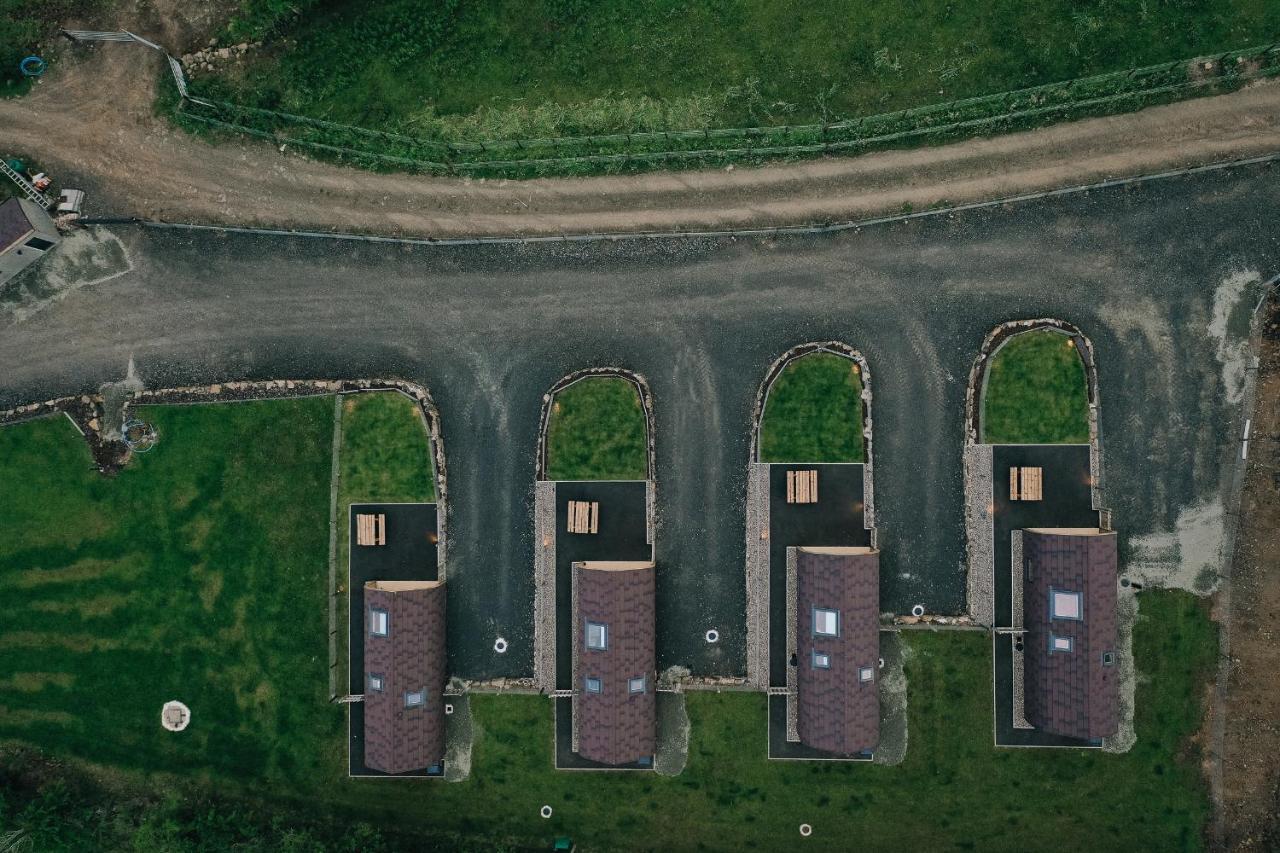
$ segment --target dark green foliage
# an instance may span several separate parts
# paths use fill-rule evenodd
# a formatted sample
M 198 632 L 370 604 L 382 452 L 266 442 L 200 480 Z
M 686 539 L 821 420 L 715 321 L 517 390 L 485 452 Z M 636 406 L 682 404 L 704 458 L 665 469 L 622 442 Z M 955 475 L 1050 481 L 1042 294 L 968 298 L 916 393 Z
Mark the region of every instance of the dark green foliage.
M 1054 331 L 1033 331 L 1014 336 L 1005 343 L 990 361 L 987 369 L 982 418 L 982 442 L 994 444 L 1029 444 L 1084 443 L 1089 442 L 1088 399 L 1084 365 L 1069 336 Z
M 581 380 L 556 394 L 548 427 L 547 478 L 554 480 L 642 480 L 648 477 L 645 413 L 634 385 L 628 380 L 610 377 L 596 377 Z
M 847 358 L 820 352 L 803 356 L 790 362 L 772 385 L 760 429 L 760 462 L 864 462 L 862 384 L 856 363 Z
M 0 95 L 21 93 L 26 87 L 18 65 L 25 56 L 40 53 L 42 48 L 56 35 L 59 26 L 71 17 L 80 15 L 102 4 L 102 0 L 0 0 Z M 7 152 L 0 151 L 0 157 Z

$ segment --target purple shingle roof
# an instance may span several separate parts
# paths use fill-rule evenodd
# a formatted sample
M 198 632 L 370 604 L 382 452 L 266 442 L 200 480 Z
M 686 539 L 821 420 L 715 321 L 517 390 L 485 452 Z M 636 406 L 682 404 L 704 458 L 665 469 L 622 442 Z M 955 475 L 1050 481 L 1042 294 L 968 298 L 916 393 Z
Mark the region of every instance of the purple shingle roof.
M 445 627 L 445 590 L 443 581 L 369 581 L 365 587 L 365 701 L 365 764 L 370 768 L 392 774 L 425 769 L 443 760 L 445 748 L 444 690 L 446 670 Z M 388 613 L 387 637 L 372 634 L 374 609 Z M 424 691 L 424 703 L 417 707 L 406 707 L 406 694 Z M 370 676 L 382 677 L 382 691 L 372 688 Z
M 1023 532 L 1025 719 L 1044 731 L 1068 737 L 1092 740 L 1114 735 L 1118 729 L 1119 687 L 1115 656 L 1117 637 L 1116 617 L 1117 535 L 1088 528 L 1060 528 L 1056 529 L 1028 529 Z M 1062 611 L 1068 614 L 1079 604 L 1079 618 L 1054 618 L 1054 593 L 1058 593 Z
M 878 552 L 863 548 L 798 548 L 796 556 L 797 731 L 803 745 L 841 755 L 849 755 L 875 749 L 879 740 L 879 708 L 878 689 L 879 627 Z M 838 611 L 838 636 L 814 636 L 815 609 Z M 817 665 L 814 654 L 826 655 L 827 668 Z M 869 667 L 869 677 L 864 681 L 863 674 Z
M 0 252 L 4 252 L 30 235 L 34 229 L 19 199 L 13 198 L 0 203 Z
M 653 756 L 655 749 L 656 706 L 655 697 L 656 654 L 655 649 L 655 572 L 653 563 L 617 562 L 575 562 L 575 608 L 579 620 L 575 628 L 574 652 L 580 681 L 574 721 L 578 736 L 578 754 L 587 759 L 610 765 L 630 764 Z M 586 633 L 588 621 L 608 626 L 605 650 L 588 648 Z M 587 678 L 599 679 L 600 693 L 588 692 L 585 688 Z M 630 684 L 632 678 L 645 678 L 643 692 L 631 692 Z

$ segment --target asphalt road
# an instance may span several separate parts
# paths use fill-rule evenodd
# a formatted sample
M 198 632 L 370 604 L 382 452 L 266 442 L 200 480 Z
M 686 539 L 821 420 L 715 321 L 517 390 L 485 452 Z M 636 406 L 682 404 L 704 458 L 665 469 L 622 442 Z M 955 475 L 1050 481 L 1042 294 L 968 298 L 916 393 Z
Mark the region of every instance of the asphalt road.
M 744 505 L 751 408 L 764 371 L 779 354 L 799 342 L 836 338 L 863 350 L 873 376 L 877 518 L 882 558 L 882 607 L 901 612 L 918 602 L 937 613 L 964 608 L 961 458 L 964 382 L 985 332 L 1006 319 L 1051 315 L 1076 323 L 1095 343 L 1099 367 L 1107 496 L 1125 549 L 1139 537 L 1178 531 L 1184 509 L 1222 501 L 1227 462 L 1237 454 L 1239 349 L 1258 290 L 1242 273 L 1268 278 L 1280 269 L 1274 212 L 1280 205 L 1280 187 L 1267 167 L 1253 167 L 823 236 L 726 240 L 661 239 L 569 245 L 425 247 L 115 227 L 135 269 L 104 284 L 76 289 L 74 277 L 32 285 L 55 293 L 46 308 L 0 328 L 0 406 L 90 389 L 121 376 L 131 354 L 144 381 L 154 387 L 237 378 L 403 376 L 428 385 L 440 409 L 450 482 L 448 549 L 451 609 L 463 607 L 487 630 L 450 654 L 455 672 L 467 676 L 526 675 L 532 668 L 532 489 L 541 395 L 566 372 L 592 365 L 619 365 L 645 374 L 655 395 L 660 622 L 699 641 L 671 639 L 663 649 L 689 649 L 679 661 L 660 649 L 660 667 L 680 662 L 703 674 L 744 672 Z M 512 644 L 503 657 L 491 651 L 498 633 Z M 713 626 L 723 637 L 714 647 L 699 640 Z

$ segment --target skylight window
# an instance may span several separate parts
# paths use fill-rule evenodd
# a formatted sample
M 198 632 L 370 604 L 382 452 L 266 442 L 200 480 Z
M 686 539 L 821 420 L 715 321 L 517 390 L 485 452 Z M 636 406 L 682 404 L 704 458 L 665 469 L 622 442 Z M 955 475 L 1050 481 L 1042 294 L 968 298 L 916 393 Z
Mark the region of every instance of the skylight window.
M 387 611 L 379 608 L 370 608 L 370 633 L 374 636 L 388 636 L 389 632 L 389 615 Z
M 385 682 L 384 677 L 380 674 L 370 673 L 368 677 L 369 683 L 369 691 L 379 693 L 384 692 L 385 686 Z
M 814 668 L 821 669 L 830 669 L 830 656 L 826 653 L 815 650 L 812 653 L 812 664 Z
M 839 636 L 839 614 L 837 610 L 814 607 L 813 612 L 813 635 L 818 636 L 824 636 L 835 637 Z
M 404 704 L 406 708 L 412 708 L 419 707 L 425 704 L 425 690 L 406 692 L 404 698 Z
M 1069 637 L 1050 634 L 1050 652 L 1072 652 L 1074 644 L 1073 638 Z
M 864 666 L 859 668 L 859 682 L 869 682 L 873 680 L 874 676 L 874 669 L 869 666 Z
M 594 650 L 606 650 L 608 647 L 608 626 L 603 623 L 592 622 L 588 621 L 586 627 L 587 648 Z
M 602 682 L 600 678 L 596 677 L 587 677 L 585 680 L 585 692 L 598 694 L 602 693 Z
M 633 694 L 642 693 L 646 692 L 646 679 L 644 676 L 629 678 L 628 686 L 629 692 Z
M 1054 589 L 1050 589 L 1051 619 L 1082 620 L 1082 598 L 1081 593 Z

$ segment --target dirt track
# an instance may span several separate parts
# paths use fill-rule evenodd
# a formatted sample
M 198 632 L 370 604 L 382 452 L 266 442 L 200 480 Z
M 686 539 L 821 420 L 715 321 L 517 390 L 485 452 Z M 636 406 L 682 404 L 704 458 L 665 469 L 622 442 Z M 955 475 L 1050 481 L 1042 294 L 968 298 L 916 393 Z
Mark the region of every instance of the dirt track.
M 1280 82 L 1259 84 L 1237 93 L 1011 135 L 938 147 L 756 168 L 579 179 L 491 181 L 368 173 L 311 161 L 257 141 L 212 146 L 175 129 L 152 113 L 151 99 L 161 68 L 161 56 L 139 45 L 112 43 L 71 49 L 72 57 L 25 99 L 0 100 L 0 151 L 30 154 L 58 178 L 90 189 L 90 214 L 176 221 L 425 236 L 541 234 L 719 228 L 848 220 L 946 202 L 961 203 L 1280 151 Z
M 1264 324 L 1256 409 L 1253 415 L 1250 455 L 1241 507 L 1242 519 L 1232 571 L 1230 675 L 1226 685 L 1223 749 L 1223 849 L 1245 851 L 1275 850 L 1280 844 L 1280 758 L 1280 685 L 1276 679 L 1280 665 L 1280 574 L 1277 570 L 1277 555 L 1280 551 L 1280 383 L 1280 303 L 1274 297 Z

